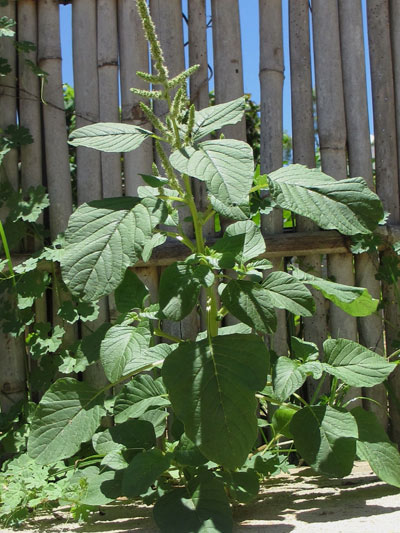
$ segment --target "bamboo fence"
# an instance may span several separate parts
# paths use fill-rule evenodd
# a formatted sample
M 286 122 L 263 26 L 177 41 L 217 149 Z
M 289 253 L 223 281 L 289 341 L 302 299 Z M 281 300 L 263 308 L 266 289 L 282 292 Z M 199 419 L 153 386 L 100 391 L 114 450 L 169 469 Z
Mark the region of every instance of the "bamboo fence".
M 336 179 L 361 175 L 380 196 L 390 216 L 388 225 L 380 230 L 385 240 L 394 240 L 400 233 L 399 173 L 400 129 L 400 6 L 395 0 L 289 0 L 289 20 L 283 21 L 281 0 L 259 0 L 261 123 L 261 172 L 270 172 L 282 166 L 282 117 L 284 73 L 290 69 L 292 111 L 293 162 L 315 167 L 317 137 L 322 169 Z M 124 122 L 150 128 L 139 106 L 140 99 L 130 91 L 131 87 L 147 88 L 134 72 L 150 70 L 148 49 L 133 0 L 11 0 L 0 12 L 17 20 L 17 39 L 34 42 L 38 49 L 25 56 L 49 74 L 41 95 L 40 81 L 18 56 L 11 39 L 0 39 L 0 57 L 6 57 L 14 72 L 0 79 L 0 128 L 16 123 L 28 127 L 35 142 L 9 153 L 2 167 L 2 179 L 7 178 L 15 189 L 43 184 L 47 187 L 51 204 L 45 219 L 53 239 L 65 229 L 74 203 L 126 194 L 135 195 L 141 182 L 139 173 L 151 173 L 153 150 L 151 143 L 145 143 L 136 151 L 123 154 L 104 154 L 84 148 L 76 149 L 77 175 L 77 197 L 73 199 L 62 86 L 59 10 L 72 3 L 73 56 L 76 122 L 78 127 L 98 121 Z M 375 278 L 381 259 L 391 253 L 384 246 L 379 255 L 351 255 L 349 240 L 333 232 L 322 232 L 307 220 L 297 217 L 295 230 L 284 230 L 281 212 L 261 219 L 267 247 L 266 256 L 273 260 L 275 269 L 284 269 L 287 261 L 294 260 L 317 275 L 330 275 L 341 283 L 364 286 L 377 298 L 383 293 L 385 303 L 383 312 L 358 320 L 327 304 L 318 293 L 314 294 L 317 306 L 316 315 L 302 321 L 301 332 L 306 340 L 316 342 L 319 347 L 328 335 L 356 340 L 380 354 L 391 353 L 398 334 L 400 319 L 395 287 L 380 282 Z M 198 109 L 208 105 L 210 71 L 213 76 L 216 103 L 226 102 L 243 95 L 243 63 L 238 0 L 212 0 L 210 13 L 206 0 L 189 0 L 187 13 L 182 17 L 182 0 L 148 0 L 171 74 L 176 74 L 189 65 L 200 63 L 201 67 L 189 84 L 189 97 Z M 22 343 L 0 335 L 0 407 L 5 411 L 25 394 L 26 373 L 33 369 Z M 160 274 L 167 264 L 186 255 L 179 244 L 167 243 L 156 251 L 148 265 L 138 264 L 136 271 L 149 287 L 152 299 L 156 300 Z M 368 392 L 380 405 L 363 400 L 390 429 L 395 440 L 400 444 L 400 413 L 382 386 Z M 290 329 L 284 312 L 280 312 L 277 333 L 267 340 L 278 354 L 286 354 L 290 344 Z M 170 332 L 194 338 L 201 324 L 194 313 L 179 324 L 169 324 Z M 374 130 L 374 164 L 372 158 L 368 115 L 367 80 L 371 77 Z M 224 129 L 224 135 L 238 139 L 246 139 L 245 120 Z M 112 297 L 101 302 L 101 313 L 97 324 L 111 319 L 115 313 Z M 105 379 L 101 371 L 93 367 L 81 378 L 101 386 Z M 283 25 L 288 27 L 290 61 L 284 65 Z M 397 371 L 390 381 L 392 389 L 400 396 L 400 375 Z M 44 318 L 53 312 L 43 302 L 38 304 L 38 315 Z M 204 191 L 198 183 L 194 194 L 200 208 L 204 200 Z M 207 238 L 211 241 L 216 237 L 211 223 L 207 228 Z M 161 116 L 166 111 L 157 101 L 153 109 Z M 67 333 L 71 341 L 79 332 L 74 326 Z M 185 55 L 184 30 L 187 23 L 188 51 Z M 207 31 L 212 33 L 212 50 L 207 47 Z M 313 76 L 315 80 L 316 118 L 314 110 Z M 365 395 L 366 391 L 352 391 L 353 397 Z M 367 10 L 367 23 L 362 16 L 362 4 Z M 27 244 L 26 253 L 41 243 Z M 364 37 L 368 32 L 368 46 L 366 51 Z

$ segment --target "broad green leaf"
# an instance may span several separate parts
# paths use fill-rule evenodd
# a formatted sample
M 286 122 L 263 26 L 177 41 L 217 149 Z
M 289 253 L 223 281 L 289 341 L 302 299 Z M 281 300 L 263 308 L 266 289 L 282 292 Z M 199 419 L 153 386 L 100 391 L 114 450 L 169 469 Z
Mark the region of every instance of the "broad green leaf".
M 109 429 L 111 435 L 114 442 L 121 444 L 125 447 L 132 450 L 138 450 L 149 449 L 155 446 L 156 442 L 156 439 L 153 425 L 147 421 L 134 419 L 126 421 L 110 428 Z
M 163 271 L 160 279 L 159 294 L 160 309 L 163 316 L 168 319 L 178 321 L 182 319 L 190 313 L 196 304 L 201 287 L 207 285 L 207 276 L 211 270 L 205 265 L 195 265 L 185 262 L 175 262 Z
M 314 360 L 318 358 L 319 352 L 318 346 L 314 343 L 305 341 L 297 337 L 292 336 L 290 342 L 292 351 L 295 358 L 303 361 L 304 362 L 307 360 Z
M 98 454 L 102 455 L 107 454 L 114 451 L 119 451 L 125 447 L 121 444 L 117 443 L 113 441 L 109 428 L 105 430 L 97 433 L 93 434 L 92 441 L 93 447 Z
M 224 289 L 221 295 L 221 299 L 224 306 L 237 318 L 254 329 L 263 333 L 272 333 L 276 330 L 277 320 L 274 305 L 267 292 L 259 284 L 244 280 L 231 280 Z
M 186 533 L 190 532 L 203 533 L 232 533 L 233 523 L 229 502 L 226 495 L 222 481 L 213 477 L 208 477 L 199 481 L 192 492 L 185 488 L 177 488 L 161 497 L 154 506 L 153 515 L 156 523 L 163 533 Z
M 151 175 L 143 174 L 139 174 L 146 183 L 148 185 L 152 187 L 157 188 L 163 187 L 169 183 L 168 178 L 164 177 Z
M 268 294 L 272 305 L 280 309 L 285 309 L 296 315 L 305 316 L 311 316 L 315 310 L 315 304 L 312 296 L 309 290 L 301 283 L 288 273 L 276 271 L 269 274 L 263 282 L 262 286 Z
M 139 418 L 139 420 L 148 421 L 153 425 L 155 433 L 156 438 L 161 437 L 164 433 L 166 429 L 166 425 L 167 419 L 169 415 L 168 410 L 164 409 L 151 408 L 151 409 L 142 414 Z
M 128 375 L 134 372 L 137 373 L 147 370 L 151 370 L 152 368 L 159 367 L 162 365 L 165 358 L 175 347 L 175 345 L 170 345 L 163 343 L 151 347 L 146 350 L 142 353 L 140 359 L 136 354 L 135 358 L 128 362 L 125 368 L 125 375 Z
M 167 388 L 174 411 L 179 419 L 184 423 L 187 436 L 196 444 L 208 459 L 231 469 L 241 466 L 254 443 L 257 433 L 257 422 L 255 414 L 256 402 L 254 393 L 264 387 L 267 375 L 269 355 L 262 339 L 255 335 L 233 334 L 213 338 L 210 345 L 208 339 L 197 342 L 184 342 L 165 359 L 162 371 L 162 377 Z
M 332 477 L 343 477 L 349 475 L 352 469 L 356 451 L 356 440 L 358 436 L 358 429 L 355 419 L 349 412 L 341 411 L 329 406 L 313 406 L 303 408 L 294 415 L 290 424 L 290 430 L 294 437 L 294 441 L 297 452 L 303 457 L 310 466 L 320 473 Z
M 174 448 L 173 455 L 174 460 L 181 465 L 187 466 L 191 466 L 195 467 L 200 466 L 206 463 L 207 459 L 201 452 L 197 446 L 183 433 L 180 438 L 178 446 Z
M 115 302 L 117 310 L 121 313 L 125 313 L 135 308 L 142 309 L 145 298 L 149 295 L 148 289 L 135 273 L 128 269 L 127 269 L 120 285 L 115 289 Z
M 110 471 L 105 472 L 101 472 L 99 468 L 95 466 L 89 466 L 89 467 L 76 471 L 69 481 L 70 486 L 79 485 L 79 505 L 98 506 L 105 505 L 115 499 L 109 497 L 103 492 L 102 487 L 106 482 L 109 482 L 114 479 L 115 473 Z M 68 500 L 68 486 L 66 489 L 67 502 Z M 85 479 L 85 483 L 81 482 Z
M 240 221 L 230 225 L 226 228 L 224 236 L 222 240 L 228 238 L 233 238 L 236 236 L 244 235 L 244 240 L 242 249 L 237 254 L 237 260 L 243 263 L 245 263 L 251 259 L 255 258 L 262 254 L 266 250 L 265 242 L 260 229 L 252 220 L 248 220 L 246 221 Z
M 122 489 L 123 495 L 132 498 L 136 498 L 147 491 L 150 486 L 156 481 L 163 472 L 169 468 L 170 464 L 169 458 L 156 448 L 137 454 L 130 463 L 123 476 L 122 483 Z
M 140 368 L 146 364 L 145 353 L 149 347 L 151 336 L 148 319 L 143 319 L 138 326 L 127 326 L 120 324 L 115 325 L 108 330 L 104 339 L 101 344 L 100 353 L 100 357 L 105 374 L 111 383 L 118 381 L 124 375 L 128 373 L 126 369 L 133 361 L 138 364 Z
M 15 31 L 12 29 L 16 24 L 16 23 L 13 19 L 6 16 L 2 16 L 1 18 L 0 16 L 0 38 L 3 37 L 11 37 L 15 35 Z
M 364 179 L 360 178 L 343 179 L 338 181 L 316 169 L 311 169 L 297 164 L 285 167 L 273 172 L 268 176 L 270 193 L 272 198 L 279 206 L 311 219 L 324 229 L 336 229 L 346 235 L 362 234 L 369 233 L 375 229 L 383 216 L 383 208 L 378 196 L 370 190 Z
M 209 193 L 219 201 L 228 206 L 236 206 L 248 203 L 248 197 L 253 181 L 253 157 L 251 147 L 242 141 L 227 139 L 217 139 L 219 140 L 206 141 L 199 144 L 196 149 L 190 148 L 172 154 L 170 160 L 172 165 L 180 171 L 205 182 Z
M 242 119 L 245 109 L 245 97 L 241 97 L 232 101 L 208 107 L 195 112 L 195 123 L 192 135 L 194 141 L 197 141 L 210 133 L 221 128 L 226 125 L 235 124 Z
M 307 376 L 305 372 L 303 372 L 299 363 L 285 356 L 279 356 L 273 368 L 273 386 L 274 394 L 279 400 L 283 402 L 289 398 L 291 394 L 292 394 L 302 386 L 305 381 Z
M 400 455 L 396 447 L 389 439 L 386 433 L 373 412 L 369 412 L 359 407 L 350 410 L 356 421 L 358 426 L 359 436 L 357 443 L 357 454 L 360 459 L 367 461 L 376 475 L 385 482 L 400 488 Z
M 125 459 L 124 455 L 126 452 L 126 448 L 123 446 L 121 446 L 121 449 L 115 449 L 109 452 L 105 455 L 101 461 L 101 466 L 106 466 L 112 469 L 117 471 L 121 470 L 125 470 L 128 466 L 129 462 Z M 118 497 L 121 493 L 119 490 Z
M 131 266 L 138 260 L 147 240 L 151 239 L 152 230 L 158 221 L 148 207 L 135 198 L 124 197 L 119 199 L 115 198 L 81 205 L 71 216 L 66 233 L 66 245 L 61 260 L 63 279 L 73 294 L 83 294 L 86 300 L 96 300 L 116 289 L 123 279 L 127 267 Z
M 148 409 L 156 407 L 168 407 L 170 405 L 165 388 L 161 379 L 154 380 L 150 375 L 140 375 L 124 386 L 116 398 L 114 406 L 114 412 L 115 420 L 118 424 L 132 418 L 137 418 L 144 414 Z
M 259 491 L 259 482 L 257 473 L 253 470 L 246 470 L 248 471 L 232 472 L 221 472 L 221 475 L 225 483 L 228 487 L 231 498 L 241 503 L 248 503 L 255 499 Z
M 325 371 L 341 380 L 348 385 L 358 387 L 370 387 L 382 383 L 396 367 L 396 363 L 391 363 L 381 356 L 361 345 L 353 341 L 345 339 L 327 339 L 323 345 L 325 356 L 324 361 L 322 365 Z
M 34 414 L 28 442 L 28 454 L 40 464 L 54 463 L 62 459 L 69 458 L 79 450 L 81 443 L 88 442 L 100 424 L 101 418 L 106 412 L 102 404 L 104 397 L 85 382 L 79 382 L 72 378 L 64 378 L 56 381 L 47 391 L 42 398 Z
M 121 123 L 101 123 L 92 124 L 75 130 L 71 133 L 69 143 L 74 146 L 83 146 L 107 152 L 126 152 L 131 151 L 139 147 L 145 139 L 152 136 L 152 132 L 134 125 L 130 125 Z
M 75 356 L 76 362 L 74 371 L 83 371 L 88 366 L 96 361 L 100 359 L 100 346 L 107 332 L 112 325 L 108 323 L 103 323 L 100 327 L 91 334 L 82 338 L 77 347 Z
M 276 434 L 281 434 L 290 439 L 293 439 L 293 435 L 290 431 L 290 424 L 291 420 L 298 409 L 295 409 L 291 407 L 281 406 L 275 411 L 274 411 L 271 422 L 273 428 Z
M 243 203 L 239 205 L 231 205 L 211 194 L 210 193 L 209 198 L 210 202 L 214 210 L 219 214 L 226 218 L 240 221 L 244 221 L 250 218 L 251 214 L 250 207 L 248 203 Z
M 298 269 L 293 269 L 293 276 L 303 283 L 308 284 L 320 291 L 325 297 L 347 313 L 353 316 L 367 316 L 376 311 L 378 303 L 378 300 L 372 298 L 368 291 L 363 288 L 345 285 L 329 281 L 304 272 Z

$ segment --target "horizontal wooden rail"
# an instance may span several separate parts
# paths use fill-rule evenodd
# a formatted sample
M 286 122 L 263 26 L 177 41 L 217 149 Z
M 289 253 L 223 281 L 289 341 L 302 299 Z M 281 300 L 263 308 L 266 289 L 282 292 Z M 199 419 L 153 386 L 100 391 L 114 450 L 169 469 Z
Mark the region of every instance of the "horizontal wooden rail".
M 327 254 L 350 253 L 351 238 L 343 235 L 333 230 L 328 231 L 306 232 L 285 232 L 281 234 L 265 235 L 266 250 L 259 258 L 270 258 L 300 256 L 307 256 L 317 254 Z M 190 253 L 189 249 L 179 241 L 169 240 L 161 246 L 154 249 L 152 256 L 148 262 L 140 261 L 134 265 L 140 267 L 147 266 L 166 266 L 176 261 L 184 260 Z M 383 249 L 388 245 L 400 240 L 400 226 L 387 225 L 379 227 L 376 231 L 381 237 L 383 242 L 379 249 Z M 20 264 L 31 256 L 30 255 L 13 253 L 13 266 Z M 44 270 L 48 269 L 50 263 L 44 260 L 40 265 Z M 211 246 L 216 240 L 208 240 L 207 245 Z

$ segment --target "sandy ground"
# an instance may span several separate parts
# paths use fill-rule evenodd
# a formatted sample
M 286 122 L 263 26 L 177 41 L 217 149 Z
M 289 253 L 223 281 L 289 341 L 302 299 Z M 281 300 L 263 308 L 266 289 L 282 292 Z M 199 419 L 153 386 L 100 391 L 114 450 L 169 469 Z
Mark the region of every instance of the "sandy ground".
M 290 475 L 283 475 L 273 478 L 264 484 L 259 496 L 255 502 L 246 506 L 239 506 L 234 509 L 235 533 L 400 533 L 400 490 L 380 482 L 365 463 L 357 463 L 351 475 L 341 480 L 329 479 L 318 477 L 308 468 L 294 469 Z M 61 512 L 56 513 L 58 517 L 50 516 L 39 518 L 17 531 L 21 533 L 100 533 L 104 532 L 117 533 L 157 533 L 158 531 L 151 517 L 151 507 L 117 504 L 103 507 L 100 513 L 95 513 L 92 521 L 82 525 L 67 522 L 67 515 Z M 1 533 L 12 533 L 11 529 L 0 529 Z

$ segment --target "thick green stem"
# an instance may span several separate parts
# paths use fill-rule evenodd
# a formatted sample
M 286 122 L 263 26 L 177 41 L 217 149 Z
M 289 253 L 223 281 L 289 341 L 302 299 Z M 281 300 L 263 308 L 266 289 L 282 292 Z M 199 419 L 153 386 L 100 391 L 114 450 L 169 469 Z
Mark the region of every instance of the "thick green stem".
M 8 244 L 3 225 L 0 220 L 0 234 L 5 254 L 9 268 L 12 279 L 13 286 L 16 287 L 15 274 L 13 268 L 13 266 Z

